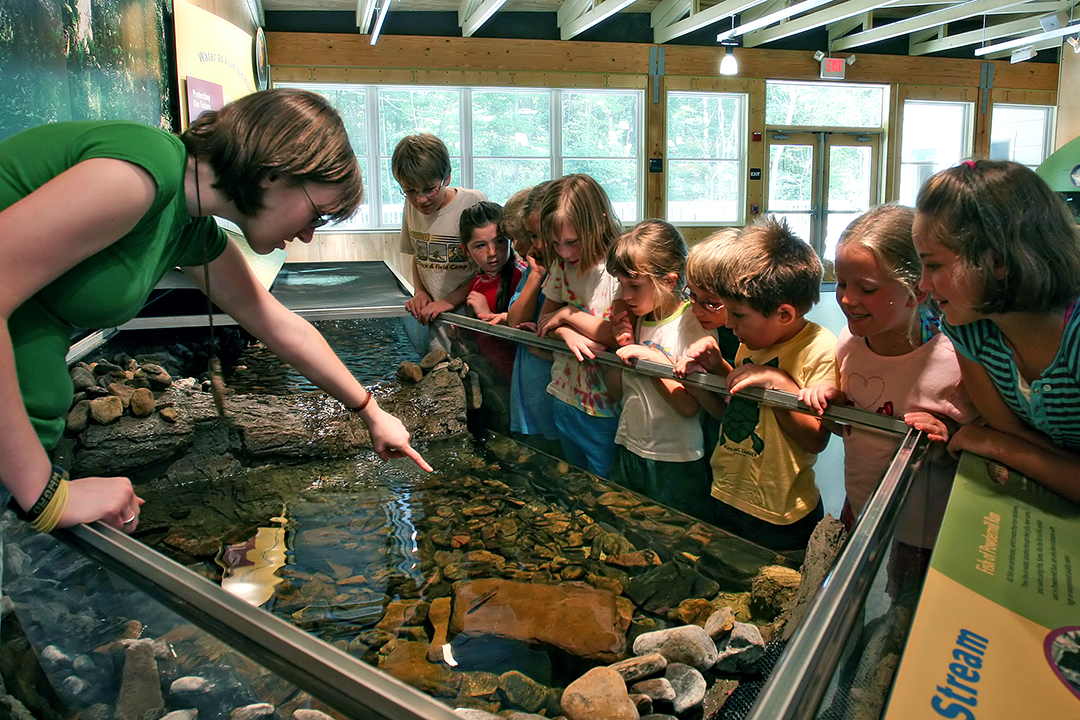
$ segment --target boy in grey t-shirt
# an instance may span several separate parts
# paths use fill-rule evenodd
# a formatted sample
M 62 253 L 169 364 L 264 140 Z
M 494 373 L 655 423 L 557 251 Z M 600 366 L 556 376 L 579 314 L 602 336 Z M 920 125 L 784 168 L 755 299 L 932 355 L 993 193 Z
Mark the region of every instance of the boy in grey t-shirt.
M 476 271 L 463 251 L 458 229 L 461 212 L 486 198 L 484 193 L 471 189 L 449 187 L 451 168 L 448 150 L 440 139 L 429 133 L 405 136 L 397 145 L 392 158 L 392 171 L 406 200 L 403 216 L 400 246 L 401 252 L 413 255 L 412 276 L 415 294 L 406 304 L 406 308 L 420 324 L 426 325 L 441 313 L 462 305 L 467 297 L 469 284 Z

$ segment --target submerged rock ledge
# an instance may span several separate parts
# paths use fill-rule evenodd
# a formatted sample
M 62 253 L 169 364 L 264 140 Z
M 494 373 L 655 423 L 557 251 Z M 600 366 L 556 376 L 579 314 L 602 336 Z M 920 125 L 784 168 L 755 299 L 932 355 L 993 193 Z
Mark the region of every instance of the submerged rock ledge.
M 274 461 L 292 461 L 349 457 L 372 447 L 364 421 L 324 393 L 312 396 L 232 395 L 226 399 L 226 417 L 217 417 L 211 394 L 200 389 L 194 380 L 178 381 L 158 398 L 158 406 L 169 405 L 177 412 L 177 422 L 167 422 L 158 414 L 143 418 L 125 416 L 111 425 L 91 425 L 79 436 L 71 452 L 70 465 L 74 476 L 138 475 L 141 469 L 153 468 L 153 475 L 217 477 L 240 467 Z M 376 399 L 382 408 L 401 419 L 416 442 L 452 436 L 466 432 L 466 392 L 460 374 L 446 365 L 432 369 L 419 383 L 389 383 L 387 392 L 376 391 Z

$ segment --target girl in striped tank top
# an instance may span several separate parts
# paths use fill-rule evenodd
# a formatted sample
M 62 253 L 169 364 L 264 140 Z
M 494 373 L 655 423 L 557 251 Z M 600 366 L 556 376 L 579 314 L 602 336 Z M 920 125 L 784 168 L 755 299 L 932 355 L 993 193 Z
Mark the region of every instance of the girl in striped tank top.
M 1080 314 L 1075 306 L 1080 293 L 1080 229 L 1060 196 L 1028 167 L 1008 161 L 970 160 L 933 176 L 920 190 L 912 236 L 923 266 L 920 288 L 931 293 L 942 309 L 942 330 L 952 339 L 960 360 L 965 386 L 986 424 L 964 426 L 949 440 L 950 451 L 966 450 L 1003 464 L 1073 501 L 1080 502 Z

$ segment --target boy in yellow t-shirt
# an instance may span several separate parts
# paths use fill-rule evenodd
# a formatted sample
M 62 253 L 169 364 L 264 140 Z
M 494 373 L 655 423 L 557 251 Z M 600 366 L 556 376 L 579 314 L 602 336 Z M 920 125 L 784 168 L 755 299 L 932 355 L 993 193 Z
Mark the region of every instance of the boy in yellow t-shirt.
M 759 404 L 738 396 L 740 389 L 758 387 L 796 393 L 800 388 L 822 382 L 837 383 L 834 334 L 804 316 L 819 299 L 822 267 L 813 249 L 793 233 L 784 220 L 771 217 L 747 227 L 728 240 L 714 244 L 704 261 L 714 264 L 712 287 L 704 289 L 718 297 L 727 310 L 727 324 L 741 340 L 734 367 L 725 380 L 732 397 L 726 405 L 713 393 L 700 393 L 703 406 L 722 420 L 719 440 L 711 459 L 713 516 L 717 525 L 774 550 L 802 549 L 823 513 L 813 469 L 818 454 L 826 447 L 830 433 L 816 416 Z M 708 337 L 692 345 L 678 370 L 724 372 L 728 366 L 723 362 L 715 338 Z

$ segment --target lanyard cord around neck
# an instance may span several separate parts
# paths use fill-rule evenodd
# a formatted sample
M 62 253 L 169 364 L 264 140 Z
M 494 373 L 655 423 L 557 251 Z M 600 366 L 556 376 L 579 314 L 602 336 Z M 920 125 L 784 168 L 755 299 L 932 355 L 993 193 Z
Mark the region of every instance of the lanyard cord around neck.
M 209 240 L 208 235 L 204 235 L 202 244 L 205 294 L 206 294 L 210 344 L 209 350 L 208 371 L 211 384 L 211 390 L 218 416 L 225 416 L 224 393 L 224 385 L 221 362 L 216 353 L 216 344 L 213 314 L 213 303 L 211 298 L 208 247 Z M 196 154 L 194 161 L 195 191 L 196 196 L 198 219 L 202 218 L 198 159 Z

